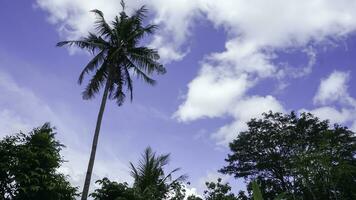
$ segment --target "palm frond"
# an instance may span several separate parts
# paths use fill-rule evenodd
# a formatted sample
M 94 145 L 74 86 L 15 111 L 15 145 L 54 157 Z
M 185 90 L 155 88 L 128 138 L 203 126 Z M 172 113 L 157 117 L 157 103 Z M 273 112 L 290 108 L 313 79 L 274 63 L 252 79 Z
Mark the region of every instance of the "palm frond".
M 112 96 L 111 95 L 111 99 L 115 99 L 116 100 L 116 104 L 119 106 L 121 106 L 124 102 L 126 96 L 124 92 L 123 93 L 123 89 L 122 85 L 117 85 L 117 86 L 116 90 L 112 91 L 114 92 Z
M 136 168 L 133 164 L 133 163 L 130 162 L 131 174 L 132 177 L 136 180 L 138 178 L 139 174 Z
M 131 54 L 130 57 L 131 62 L 135 63 L 135 66 L 141 70 L 148 74 L 153 74 L 151 73 L 155 72 L 158 74 L 164 74 L 166 71 L 164 67 L 158 62 L 156 62 L 156 61 L 144 56 L 133 54 Z
M 95 27 L 98 32 L 101 36 L 108 37 L 112 36 L 112 30 L 110 26 L 106 21 L 104 17 L 104 16 L 103 12 L 97 9 L 92 10 L 90 11 L 94 13 L 98 16 L 96 21 L 95 22 Z
M 163 65 L 158 62 L 159 56 L 157 50 L 148 48 L 146 47 L 136 47 L 138 48 L 129 49 L 129 56 L 131 59 L 133 61 L 142 69 L 149 74 L 153 73 L 151 72 L 155 72 L 158 74 L 165 74 L 166 70 L 163 66 Z
M 157 50 L 141 46 L 140 47 L 136 47 L 128 50 L 130 54 L 133 54 L 139 57 L 145 57 L 156 61 L 160 59 L 160 57 Z
M 132 81 L 133 82 L 131 78 L 131 76 L 127 67 L 124 67 L 125 77 L 127 84 L 128 91 L 130 94 L 130 99 L 132 102 L 133 98 L 133 85 Z
M 142 70 L 131 61 L 130 59 L 126 58 L 125 61 L 126 64 L 129 69 L 133 70 L 134 74 L 139 78 L 141 78 L 147 83 L 151 85 L 155 85 L 156 83 L 156 81 L 150 77 Z
M 153 34 L 158 28 L 158 26 L 156 25 L 148 25 L 144 27 L 136 27 L 136 29 L 132 31 L 132 32 L 128 38 L 126 39 L 129 41 L 133 41 L 134 44 L 138 44 L 140 40 L 146 36 Z
M 124 1 L 125 0 L 121 0 L 120 3 L 121 6 L 123 11 L 125 11 L 126 5 Z
M 93 77 L 89 82 L 82 94 L 84 99 L 90 99 L 94 97 L 96 93 L 98 93 L 100 89 L 104 84 L 105 81 L 107 77 L 106 64 L 105 66 L 98 69 Z
M 142 23 L 143 19 L 147 17 L 146 12 L 147 14 L 148 10 L 145 5 L 143 6 L 142 6 L 134 12 L 134 14 L 130 17 L 133 19 L 138 23 Z
M 102 50 L 108 47 L 109 45 L 106 41 L 92 33 L 89 33 L 88 36 L 80 40 L 74 40 L 64 41 L 58 42 L 56 46 L 61 47 L 66 45 L 69 46 L 74 46 L 78 47 L 82 49 L 85 49 L 93 53 L 96 51 L 94 50 Z
M 81 84 L 82 84 L 85 74 L 87 74 L 91 71 L 92 71 L 98 67 L 98 66 L 104 62 L 105 56 L 105 51 L 103 50 L 97 54 L 86 66 L 82 71 L 78 79 L 78 83 Z
M 94 43 L 82 40 L 70 40 L 68 41 L 64 41 L 58 42 L 56 46 L 61 47 L 66 45 L 69 46 L 74 46 L 78 47 L 82 49 L 86 49 L 92 51 L 92 50 L 97 48 L 101 45 L 98 45 Z

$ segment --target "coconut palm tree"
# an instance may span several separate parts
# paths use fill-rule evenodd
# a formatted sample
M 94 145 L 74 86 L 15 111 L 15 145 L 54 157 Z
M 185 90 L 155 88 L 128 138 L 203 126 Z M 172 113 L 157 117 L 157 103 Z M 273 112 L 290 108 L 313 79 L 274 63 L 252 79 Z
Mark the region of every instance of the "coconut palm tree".
M 100 129 L 102 119 L 107 99 L 115 100 L 118 106 L 122 105 L 128 93 L 132 101 L 133 83 L 132 77 L 136 76 L 152 86 L 156 81 L 149 76 L 154 72 L 161 74 L 165 73 L 165 69 L 159 62 L 159 56 L 158 51 L 141 45 L 144 37 L 153 33 L 158 27 L 152 24 L 144 25 L 143 22 L 146 16 L 147 10 L 144 6 L 137 10 L 129 17 L 125 11 L 125 3 L 121 1 L 123 11 L 117 16 L 114 19 L 110 24 L 105 21 L 104 14 L 99 10 L 91 10 L 97 17 L 95 24 L 96 33 L 89 33 L 88 36 L 78 40 L 64 41 L 58 43 L 57 46 L 74 46 L 88 51 L 94 56 L 84 68 L 79 76 L 78 83 L 82 85 L 85 75 L 92 73 L 92 76 L 82 94 L 84 99 L 92 99 L 99 93 L 100 89 L 104 88 L 100 109 L 98 115 L 91 151 L 90 157 L 81 199 L 86 200 L 88 195 L 89 188 L 95 157 Z
M 131 169 L 131 175 L 134 179 L 134 183 L 133 187 L 146 199 L 167 199 L 171 190 L 172 190 L 175 185 L 180 183 L 186 179 L 186 175 L 182 175 L 175 179 L 172 177 L 174 173 L 180 170 L 180 168 L 176 168 L 166 174 L 164 170 L 166 166 L 169 162 L 170 154 L 160 155 L 156 155 L 149 146 L 145 150 L 136 167 L 133 163 L 130 163 Z

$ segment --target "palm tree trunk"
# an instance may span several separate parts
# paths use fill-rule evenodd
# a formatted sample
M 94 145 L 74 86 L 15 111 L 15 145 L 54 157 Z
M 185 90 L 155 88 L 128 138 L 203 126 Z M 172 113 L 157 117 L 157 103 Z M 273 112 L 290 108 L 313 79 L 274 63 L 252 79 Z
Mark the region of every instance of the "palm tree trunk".
M 85 181 L 82 194 L 81 200 L 87 200 L 90 184 L 92 174 L 95 158 L 98 141 L 99 134 L 102 120 L 103 115 L 107 99 L 108 95 L 109 87 L 109 80 L 107 80 L 104 91 L 101 103 L 100 109 L 98 114 L 96 126 L 93 140 L 91 152 L 86 175 Z

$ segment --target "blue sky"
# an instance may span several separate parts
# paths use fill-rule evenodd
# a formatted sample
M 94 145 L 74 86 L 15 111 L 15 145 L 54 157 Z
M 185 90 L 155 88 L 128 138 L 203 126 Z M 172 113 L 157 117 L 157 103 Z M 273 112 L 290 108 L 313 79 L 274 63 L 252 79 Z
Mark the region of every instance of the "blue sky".
M 262 0 L 247 1 L 239 0 L 214 1 L 210 0 L 170 0 L 133 1 L 127 1 L 129 11 L 145 3 L 150 10 L 149 21 L 160 25 L 160 30 L 155 36 L 146 40 L 147 44 L 158 49 L 168 71 L 167 75 L 156 77 L 158 84 L 152 88 L 136 80 L 133 103 L 128 101 L 121 107 L 117 107 L 114 102 L 109 102 L 104 116 L 94 171 L 94 180 L 106 176 L 119 181 L 132 181 L 129 176 L 128 161 L 135 162 L 145 146 L 150 146 L 159 153 L 172 153 L 171 168 L 182 167 L 182 172 L 189 175 L 192 188 L 201 193 L 205 180 L 212 180 L 219 176 L 216 171 L 224 165 L 224 159 L 228 152 L 227 144 L 241 131 L 246 129 L 246 121 L 270 110 L 281 112 L 300 111 L 309 111 L 324 119 L 329 119 L 333 123 L 341 123 L 356 131 L 356 73 L 354 69 L 356 50 L 356 2 L 352 0 L 333 1 L 329 0 L 275 0 L 267 2 Z M 101 9 L 109 20 L 121 11 L 118 0 L 70 0 L 5 1 L 1 1 L 2 30 L 0 34 L 0 122 L 1 136 L 38 126 L 47 121 L 57 127 L 58 137 L 67 147 L 63 152 L 64 158 L 69 161 L 60 169 L 71 177 L 71 181 L 78 186 L 82 185 L 100 98 L 90 101 L 81 100 L 82 86 L 77 85 L 77 78 L 81 69 L 91 57 L 87 54 L 74 49 L 55 48 L 55 44 L 61 40 L 78 38 L 93 29 L 94 16 L 88 11 L 95 8 Z M 243 182 L 229 179 L 236 190 L 243 189 Z

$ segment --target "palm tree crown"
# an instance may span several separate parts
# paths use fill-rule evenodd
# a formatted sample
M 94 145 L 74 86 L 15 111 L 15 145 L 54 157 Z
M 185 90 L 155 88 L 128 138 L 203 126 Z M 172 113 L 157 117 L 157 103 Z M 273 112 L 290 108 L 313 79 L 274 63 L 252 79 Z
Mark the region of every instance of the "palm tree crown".
M 187 176 L 182 175 L 175 179 L 172 177 L 174 173 L 180 170 L 180 168 L 177 168 L 171 171 L 167 174 L 164 171 L 164 169 L 169 162 L 170 154 L 160 155 L 156 155 L 149 146 L 144 152 L 141 159 L 136 167 L 131 162 L 131 174 L 134 179 L 134 188 L 135 188 L 148 199 L 163 199 L 167 198 L 168 192 L 175 184 L 185 180 Z
M 85 37 L 79 40 L 64 41 L 57 43 L 57 46 L 65 46 L 63 45 L 75 46 L 87 50 L 94 55 L 93 59 L 87 64 L 79 76 L 78 83 L 81 84 L 85 75 L 89 73 L 94 73 L 88 84 L 83 92 L 83 99 L 90 99 L 94 97 L 105 84 L 107 84 L 109 96 L 109 99 L 114 99 L 120 107 L 124 101 L 126 91 L 129 93 L 131 101 L 133 96 L 132 93 L 133 87 L 132 74 L 142 79 L 146 82 L 152 85 L 156 82 L 149 76 L 154 72 L 161 74 L 165 73 L 165 68 L 158 62 L 159 56 L 158 51 L 144 46 L 140 46 L 140 41 L 144 36 L 152 34 L 158 27 L 151 24 L 144 26 L 142 21 L 146 16 L 147 9 L 143 6 L 137 10 L 129 17 L 125 12 L 125 4 L 122 2 L 123 11 L 109 25 L 106 21 L 102 12 L 96 9 L 91 11 L 97 15 L 97 19 L 95 23 L 96 34 L 90 33 Z

